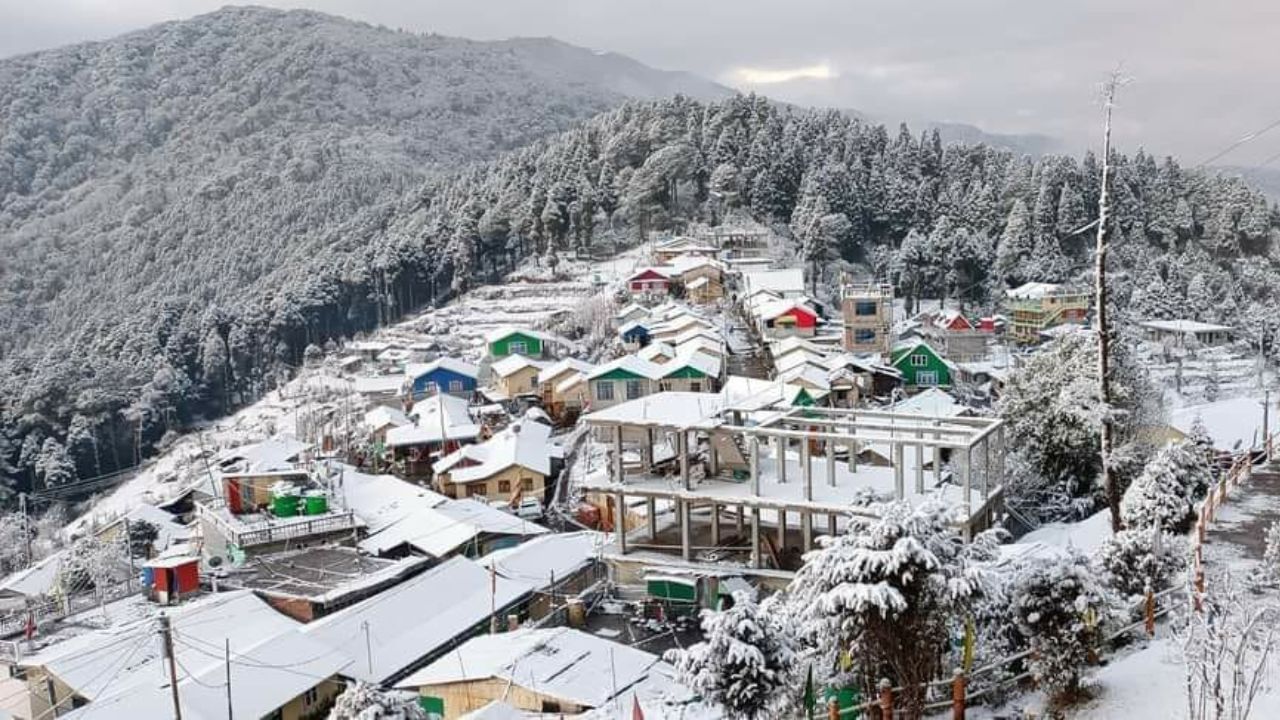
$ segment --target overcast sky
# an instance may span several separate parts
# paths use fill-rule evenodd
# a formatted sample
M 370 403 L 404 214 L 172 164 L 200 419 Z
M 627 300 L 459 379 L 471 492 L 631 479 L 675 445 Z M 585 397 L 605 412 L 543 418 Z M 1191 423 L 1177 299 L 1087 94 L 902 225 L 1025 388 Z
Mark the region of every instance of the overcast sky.
M 881 118 L 917 118 L 970 123 L 992 132 L 1043 133 L 1063 140 L 1068 151 L 1098 144 L 1098 85 L 1118 62 L 1133 81 L 1123 89 L 1117 112 L 1117 141 L 1126 150 L 1141 144 L 1157 154 L 1174 153 L 1193 166 L 1246 135 L 1280 119 L 1280 93 L 1274 90 L 1280 61 L 1280 0 L 931 0 L 679 0 L 288 0 L 256 3 L 282 7 L 307 7 L 393 27 L 483 39 L 546 35 L 596 49 L 618 51 L 660 68 L 688 70 L 730 85 L 798 103 L 853 108 Z M 188 17 L 228 3 L 215 0 L 0 0 L 0 56 L 109 36 L 164 20 Z M 1219 163 L 1280 165 L 1280 127 L 1224 156 Z

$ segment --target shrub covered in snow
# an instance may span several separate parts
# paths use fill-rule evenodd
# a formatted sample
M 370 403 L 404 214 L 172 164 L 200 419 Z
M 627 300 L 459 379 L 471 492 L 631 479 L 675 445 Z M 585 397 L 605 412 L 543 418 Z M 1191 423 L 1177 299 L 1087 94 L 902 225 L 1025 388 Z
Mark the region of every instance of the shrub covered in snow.
M 724 611 L 704 611 L 701 624 L 705 640 L 687 649 L 667 652 L 666 659 L 674 664 L 683 683 L 706 700 L 722 707 L 728 716 L 750 720 L 777 716 L 794 693 L 789 690 L 795 655 L 793 639 L 770 599 L 758 605 L 746 592 L 734 593 L 734 606 Z
M 1148 582 L 1155 592 L 1169 587 L 1175 574 L 1185 568 L 1187 548 L 1186 542 L 1181 537 L 1162 531 L 1158 541 L 1152 529 L 1130 528 L 1121 531 L 1108 538 L 1098 551 L 1097 562 L 1104 573 L 1108 584 L 1119 593 L 1128 596 L 1144 594 Z
M 952 632 L 962 625 L 967 607 L 987 589 L 991 578 L 976 562 L 989 556 L 996 534 L 983 534 L 976 543 L 965 544 L 952 525 L 948 509 L 932 503 L 913 508 L 905 501 L 876 506 L 879 516 L 860 527 L 852 526 L 847 534 L 821 540 L 823 547 L 807 555 L 790 588 L 787 605 L 802 643 L 810 649 L 816 672 L 835 684 L 859 684 L 868 694 L 886 672 L 896 685 L 905 685 L 904 707 L 918 710 L 923 700 L 921 684 L 933 679 Z
M 1069 557 L 1034 562 L 1021 570 L 1014 582 L 1011 595 L 1011 610 L 1017 628 L 1032 651 L 1029 664 L 1035 680 L 1051 694 L 1060 698 L 1069 697 L 1078 689 L 1081 673 L 1099 636 L 1099 628 L 1115 614 L 1113 600 L 1084 555 L 1073 552 Z
M 338 695 L 327 720 L 426 720 L 427 716 L 418 704 L 415 696 L 409 693 L 383 691 L 375 685 L 358 681 Z
M 1194 515 L 1194 500 L 1204 494 L 1212 479 L 1209 467 L 1203 454 L 1191 443 L 1185 442 L 1168 446 L 1156 453 L 1139 476 L 1126 491 L 1121 503 L 1121 517 L 1126 527 L 1138 529 L 1151 527 L 1157 523 L 1165 530 L 1171 532 L 1185 531 Z

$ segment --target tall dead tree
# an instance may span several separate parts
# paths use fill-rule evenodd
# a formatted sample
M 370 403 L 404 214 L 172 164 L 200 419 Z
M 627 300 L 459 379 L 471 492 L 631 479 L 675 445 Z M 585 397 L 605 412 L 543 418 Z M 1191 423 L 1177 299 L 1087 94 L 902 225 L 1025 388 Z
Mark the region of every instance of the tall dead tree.
M 1098 372 L 1099 392 L 1103 413 L 1100 426 L 1100 458 L 1104 491 L 1110 512 L 1112 531 L 1117 532 L 1122 529 L 1120 510 L 1121 493 L 1111 466 L 1111 457 L 1113 442 L 1113 426 L 1111 414 L 1110 347 L 1111 340 L 1110 333 L 1106 269 L 1110 222 L 1110 199 L 1109 194 L 1111 159 L 1112 112 L 1116 90 L 1121 81 L 1117 70 L 1111 76 L 1104 87 L 1104 136 L 1095 257 L 1095 294 L 1098 346 Z

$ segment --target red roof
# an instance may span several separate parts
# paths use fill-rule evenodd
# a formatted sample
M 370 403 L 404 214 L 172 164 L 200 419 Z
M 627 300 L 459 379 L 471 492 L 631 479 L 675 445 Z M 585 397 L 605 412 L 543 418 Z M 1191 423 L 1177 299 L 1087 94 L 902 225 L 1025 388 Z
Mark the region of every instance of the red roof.
M 668 276 L 653 268 L 645 268 L 645 269 L 634 275 L 629 278 L 628 281 L 651 280 L 669 280 Z

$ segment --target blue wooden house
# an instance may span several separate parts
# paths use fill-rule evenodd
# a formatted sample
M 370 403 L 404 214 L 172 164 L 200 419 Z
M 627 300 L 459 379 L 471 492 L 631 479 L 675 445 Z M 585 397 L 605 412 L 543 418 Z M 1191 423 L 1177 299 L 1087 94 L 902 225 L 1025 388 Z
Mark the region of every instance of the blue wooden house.
M 631 321 L 626 323 L 619 328 L 619 335 L 624 345 L 633 348 L 641 348 L 647 346 L 650 342 L 651 338 L 649 329 L 645 325 L 638 321 Z
M 479 370 L 476 366 L 450 357 L 443 357 L 429 363 L 421 364 L 411 364 L 406 367 L 405 373 L 410 384 L 412 397 L 416 399 L 431 395 L 442 393 L 460 397 L 469 397 L 476 390 Z

